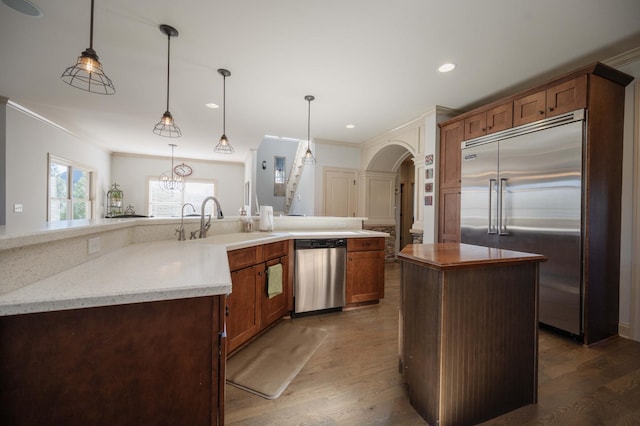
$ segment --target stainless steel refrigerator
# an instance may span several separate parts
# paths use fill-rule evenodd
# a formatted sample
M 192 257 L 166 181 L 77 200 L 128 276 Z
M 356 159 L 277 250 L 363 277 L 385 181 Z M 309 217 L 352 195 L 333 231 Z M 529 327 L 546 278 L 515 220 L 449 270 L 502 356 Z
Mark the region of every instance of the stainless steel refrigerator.
M 586 111 L 580 110 L 468 141 L 462 142 L 461 242 L 485 246 L 543 254 L 549 259 L 540 265 L 539 317 L 541 322 L 576 335 L 583 335 L 582 237 L 584 208 L 582 174 Z

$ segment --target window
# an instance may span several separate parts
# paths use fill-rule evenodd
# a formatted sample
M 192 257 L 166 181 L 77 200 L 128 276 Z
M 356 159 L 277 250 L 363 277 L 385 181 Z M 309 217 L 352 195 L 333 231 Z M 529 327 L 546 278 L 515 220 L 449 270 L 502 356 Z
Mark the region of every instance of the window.
M 78 165 L 66 160 L 49 155 L 48 192 L 48 221 L 56 221 L 82 219 L 92 219 L 92 214 L 91 185 L 93 172 L 87 168 Z
M 216 185 L 214 181 L 195 180 L 191 179 L 184 182 L 182 190 L 169 191 L 162 188 L 160 178 L 148 178 L 148 214 L 155 217 L 180 217 L 183 203 L 190 203 L 195 207 L 195 212 L 189 207 L 185 207 L 185 215 L 193 213 L 200 214 L 200 208 L 204 199 L 209 196 L 214 196 Z M 215 214 L 214 210 L 213 203 L 207 203 L 205 214 Z

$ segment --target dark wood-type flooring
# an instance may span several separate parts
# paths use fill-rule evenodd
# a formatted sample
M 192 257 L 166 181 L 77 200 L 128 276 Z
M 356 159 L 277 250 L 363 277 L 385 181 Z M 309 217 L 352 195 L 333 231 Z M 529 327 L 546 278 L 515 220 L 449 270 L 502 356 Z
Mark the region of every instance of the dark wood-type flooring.
M 226 387 L 226 425 L 422 425 L 427 424 L 409 404 L 402 378 L 398 371 L 398 344 L 399 264 L 386 264 L 385 298 L 377 305 L 336 313 L 292 319 L 301 324 L 330 331 L 328 337 L 279 399 L 267 400 L 230 386 Z M 528 405 L 483 424 L 491 425 L 640 425 L 640 343 L 620 338 L 589 348 L 562 336 L 541 329 L 539 340 L 539 404 Z

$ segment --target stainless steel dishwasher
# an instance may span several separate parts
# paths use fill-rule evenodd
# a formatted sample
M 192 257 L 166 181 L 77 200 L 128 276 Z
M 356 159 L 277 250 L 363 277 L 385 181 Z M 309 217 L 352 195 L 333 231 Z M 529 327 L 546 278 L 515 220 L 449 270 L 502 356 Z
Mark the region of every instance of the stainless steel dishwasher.
M 334 310 L 341 310 L 345 302 L 346 262 L 346 239 L 302 239 L 295 241 L 294 299 L 294 314 L 307 313 Z

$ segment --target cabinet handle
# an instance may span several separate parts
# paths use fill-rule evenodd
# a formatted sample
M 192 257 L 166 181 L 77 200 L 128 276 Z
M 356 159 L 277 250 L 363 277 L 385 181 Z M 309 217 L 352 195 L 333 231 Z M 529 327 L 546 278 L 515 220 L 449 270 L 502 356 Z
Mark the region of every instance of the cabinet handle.
M 227 305 L 225 305 L 225 316 L 229 316 L 229 306 Z
M 544 110 L 540 110 L 538 113 L 540 114 L 538 115 L 543 115 L 545 113 Z
M 350 257 L 349 256 L 348 261 L 352 261 L 352 257 Z
M 547 111 L 548 110 L 550 112 L 551 112 L 555 109 L 552 107 L 548 107 Z
M 488 128 L 490 131 L 493 127 L 494 126 L 489 126 Z

